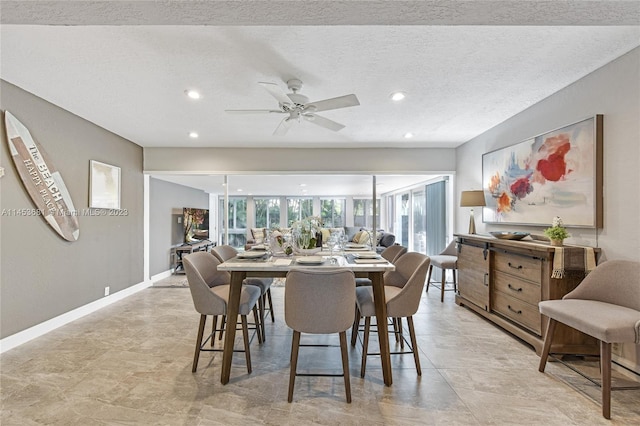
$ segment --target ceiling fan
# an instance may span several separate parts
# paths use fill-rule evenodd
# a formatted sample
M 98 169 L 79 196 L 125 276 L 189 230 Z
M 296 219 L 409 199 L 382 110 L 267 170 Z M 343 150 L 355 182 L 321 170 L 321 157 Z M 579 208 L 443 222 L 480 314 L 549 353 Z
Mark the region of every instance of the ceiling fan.
M 292 92 L 287 94 L 280 86 L 274 83 L 266 82 L 258 82 L 263 87 L 278 101 L 279 109 L 226 110 L 226 112 L 234 114 L 275 113 L 287 115 L 280 123 L 273 133 L 275 135 L 285 135 L 294 122 L 299 122 L 303 119 L 317 125 L 333 131 L 338 131 L 346 126 L 316 114 L 316 112 L 342 108 L 360 105 L 356 95 L 352 94 L 313 102 L 309 102 L 309 98 L 297 92 L 302 88 L 302 82 L 298 79 L 291 79 L 287 81 L 288 89 Z

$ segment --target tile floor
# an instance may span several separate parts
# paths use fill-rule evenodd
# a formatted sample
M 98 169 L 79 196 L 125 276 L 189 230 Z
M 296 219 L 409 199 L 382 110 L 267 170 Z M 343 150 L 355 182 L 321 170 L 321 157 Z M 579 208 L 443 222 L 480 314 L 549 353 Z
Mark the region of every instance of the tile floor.
M 545 374 L 537 372 L 539 358 L 531 348 L 468 310 L 454 304 L 452 291 L 446 294 L 444 303 L 440 303 L 438 290 L 423 295 L 419 313 L 414 317 L 420 349 L 423 376 L 417 377 L 411 355 L 392 357 L 394 384 L 390 387 L 383 386 L 380 365 L 376 357 L 369 358 L 366 378 L 359 378 L 360 346 L 350 350 L 352 404 L 345 404 L 342 378 L 297 378 L 293 404 L 286 403 L 291 335 L 283 320 L 283 286 L 273 287 L 276 323 L 267 322 L 267 342 L 260 346 L 254 338 L 251 348 L 254 373 L 247 375 L 242 354 L 235 355 L 230 384 L 220 385 L 220 353 L 202 353 L 197 373 L 190 372 L 198 321 L 184 277 L 172 278 L 1 355 L 1 425 L 13 425 L 299 425 L 320 424 L 343 425 L 427 425 L 456 424 L 483 425 L 640 425 L 640 390 L 613 392 L 611 422 L 601 417 L 599 388 L 557 363 L 550 363 Z M 299 366 L 307 369 L 329 368 L 340 372 L 339 348 L 302 349 Z

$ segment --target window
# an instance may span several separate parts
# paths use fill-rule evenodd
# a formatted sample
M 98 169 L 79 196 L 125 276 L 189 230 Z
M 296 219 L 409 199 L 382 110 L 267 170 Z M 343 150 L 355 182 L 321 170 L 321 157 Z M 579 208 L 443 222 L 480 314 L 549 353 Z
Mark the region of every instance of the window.
M 254 198 L 255 212 L 255 223 L 257 228 L 265 228 L 280 227 L 280 198 Z
M 353 202 L 354 222 L 354 226 L 365 227 L 371 228 L 373 224 L 373 212 L 372 206 L 373 204 L 371 199 L 354 199 Z M 376 226 L 381 229 L 380 216 L 380 199 L 376 199 Z
M 412 214 L 413 218 L 412 222 L 413 228 L 413 251 L 422 253 L 426 253 L 426 240 L 427 242 L 426 225 L 427 220 L 426 213 L 426 203 L 425 188 L 412 191 Z
M 345 199 L 320 199 L 321 207 L 321 217 L 324 227 L 338 227 L 345 226 L 346 219 L 345 214 Z
M 290 227 L 295 222 L 300 220 L 313 214 L 313 198 L 287 198 L 287 226 Z
M 409 248 L 409 193 L 396 194 L 395 219 L 394 232 L 396 236 L 396 240 L 402 245 Z
M 229 197 L 228 212 L 228 226 L 224 226 L 224 214 L 219 215 L 220 230 L 221 234 L 219 240 L 224 244 L 228 244 L 234 247 L 243 247 L 246 242 L 246 233 L 247 201 L 245 197 Z M 224 198 L 221 198 L 219 202 L 219 212 L 224 212 Z M 228 227 L 229 241 L 225 243 L 224 234 Z

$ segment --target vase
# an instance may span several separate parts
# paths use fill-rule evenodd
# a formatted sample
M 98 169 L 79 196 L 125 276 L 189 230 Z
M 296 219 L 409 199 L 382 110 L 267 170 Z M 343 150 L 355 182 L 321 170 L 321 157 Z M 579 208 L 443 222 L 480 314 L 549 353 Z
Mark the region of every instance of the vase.
M 553 246 L 558 247 L 562 247 L 563 245 L 563 240 L 561 239 L 551 239 L 550 241 L 550 245 Z

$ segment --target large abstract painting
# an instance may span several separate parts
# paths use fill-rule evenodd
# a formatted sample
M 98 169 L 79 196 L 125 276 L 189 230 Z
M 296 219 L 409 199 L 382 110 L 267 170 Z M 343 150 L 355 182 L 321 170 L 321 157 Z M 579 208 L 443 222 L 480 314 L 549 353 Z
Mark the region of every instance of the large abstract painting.
M 547 226 L 556 215 L 562 218 L 566 226 L 598 228 L 602 227 L 602 131 L 603 115 L 598 115 L 535 137 L 512 146 L 483 154 L 483 185 L 487 205 L 483 210 L 483 222 L 488 223 L 497 223 Z

